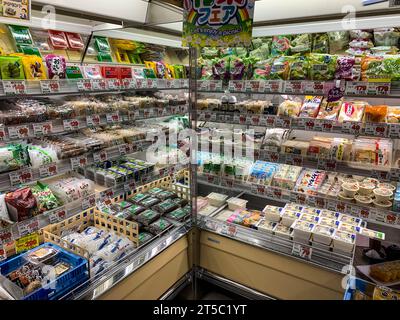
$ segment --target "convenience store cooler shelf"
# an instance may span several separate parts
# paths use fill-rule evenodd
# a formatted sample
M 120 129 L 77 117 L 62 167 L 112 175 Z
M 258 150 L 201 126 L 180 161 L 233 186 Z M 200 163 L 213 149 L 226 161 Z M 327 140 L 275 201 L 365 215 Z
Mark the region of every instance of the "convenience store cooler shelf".
M 398 182 L 400 178 L 400 168 L 392 168 L 380 166 L 376 166 L 353 162 L 339 161 L 335 159 L 328 159 L 284 153 L 279 152 L 278 148 L 262 149 L 257 148 L 253 149 L 247 148 L 241 148 L 241 154 L 243 157 L 250 156 L 254 156 L 254 159 L 274 163 L 292 165 L 312 169 L 321 170 L 368 177 L 375 178 L 379 180 L 389 182 L 391 181 Z M 207 143 L 199 143 L 199 150 L 207 152 L 212 152 L 217 154 L 221 152 L 221 150 L 213 150 L 212 146 L 207 147 Z M 229 154 L 234 154 L 234 150 L 228 149 Z M 221 143 L 221 149 L 225 152 L 224 145 Z
M 276 235 L 245 227 L 222 221 L 212 217 L 200 217 L 199 224 L 200 228 L 214 233 L 258 247 L 300 260 L 337 272 L 342 272 L 347 265 L 352 265 L 354 256 L 354 249 L 350 256 L 340 254 L 329 251 L 329 248 L 324 249 L 308 245 L 301 243 L 297 243 L 292 240 L 283 238 Z M 307 255 L 304 255 L 299 252 L 307 252 Z
M 0 86 L 0 98 L 8 98 L 18 96 L 35 96 L 64 95 L 84 93 L 89 94 L 93 94 L 111 92 L 138 91 L 176 90 L 185 89 L 189 88 L 188 79 L 175 79 L 171 80 L 163 79 L 122 79 L 124 80 L 114 79 L 62 79 L 58 80 L 42 80 L 38 81 L 20 80 L 2 80 Z
M 62 175 L 71 171 L 89 166 L 99 162 L 103 162 L 109 160 L 116 160 L 123 156 L 136 152 L 142 151 L 152 144 L 152 141 L 141 140 L 131 144 L 124 144 L 97 151 L 89 152 L 80 156 L 41 166 L 40 168 L 28 168 L 0 174 L 0 191 L 7 191 L 13 188 L 17 188 L 19 185 L 33 182 L 50 177 Z
M 387 138 L 400 139 L 400 124 L 378 123 L 367 123 L 348 121 L 341 123 L 337 121 L 308 118 L 299 118 L 283 117 L 274 115 L 254 114 L 245 114 L 233 112 L 211 111 L 197 110 L 197 121 L 211 122 L 238 125 L 272 128 L 279 128 L 297 130 L 301 130 L 334 134 L 345 134 L 359 136 L 359 135 L 383 138 Z
M 106 273 L 92 279 L 89 282 L 85 283 L 66 295 L 66 296 L 61 299 L 68 300 L 94 300 L 102 295 L 125 279 L 169 247 L 186 235 L 191 228 L 189 224 L 181 224 L 176 226 L 155 238 L 153 238 L 150 242 L 143 245 L 137 250 L 120 261 Z
M 199 93 L 222 93 L 228 90 L 232 93 L 263 94 L 268 94 L 283 95 L 287 94 L 304 96 L 305 95 L 327 95 L 330 90 L 335 87 L 338 86 L 346 97 L 370 97 L 396 99 L 400 97 L 400 81 L 388 82 L 338 81 L 321 81 L 299 80 L 244 80 L 230 81 L 226 87 L 221 80 L 199 80 L 197 83 L 197 89 Z
M 363 206 L 347 201 L 321 196 L 314 196 L 294 191 L 269 186 L 223 178 L 222 177 L 208 174 L 198 174 L 198 183 L 212 187 L 217 186 L 227 190 L 241 192 L 284 204 L 289 203 L 295 203 L 301 205 L 306 205 L 322 209 L 326 209 L 343 213 L 364 219 L 364 221 L 397 229 L 400 229 L 400 213 L 369 206 Z
M 177 115 L 183 115 L 187 113 L 188 107 L 187 105 L 180 105 L 175 106 L 169 106 L 165 108 L 148 108 L 135 110 L 124 114 L 124 113 L 116 111 L 105 114 L 96 114 L 78 117 L 72 119 L 56 120 L 42 121 L 44 122 L 4 126 L 0 126 L 0 141 L 6 142 L 38 137 L 63 134 L 73 132 L 81 129 L 109 125 L 123 124 L 136 121 L 148 120 Z

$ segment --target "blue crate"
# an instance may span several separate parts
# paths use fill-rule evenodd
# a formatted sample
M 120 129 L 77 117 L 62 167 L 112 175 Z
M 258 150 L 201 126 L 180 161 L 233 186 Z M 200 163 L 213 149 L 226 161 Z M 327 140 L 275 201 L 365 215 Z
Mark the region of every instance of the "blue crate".
M 29 253 L 43 247 L 51 247 L 57 250 L 58 252 L 56 259 L 61 262 L 65 262 L 72 266 L 70 270 L 59 277 L 55 280 L 55 284 L 49 286 L 52 288 L 41 288 L 24 297 L 23 300 L 56 300 L 67 294 L 72 289 L 80 285 L 89 279 L 88 262 L 87 260 L 77 255 L 71 253 L 51 243 L 46 243 L 38 247 L 25 253 L 6 261 L 0 264 L 0 271 L 3 276 L 5 276 L 19 268 L 27 262 L 26 257 Z

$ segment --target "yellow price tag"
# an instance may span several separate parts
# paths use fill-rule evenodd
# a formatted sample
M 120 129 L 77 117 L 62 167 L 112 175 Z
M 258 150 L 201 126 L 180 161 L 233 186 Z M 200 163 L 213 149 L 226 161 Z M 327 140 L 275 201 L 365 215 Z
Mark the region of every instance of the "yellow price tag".
M 29 235 L 28 235 L 16 240 L 15 241 L 16 254 L 23 252 L 27 251 L 36 247 L 39 246 L 39 235 L 38 233 L 34 233 Z

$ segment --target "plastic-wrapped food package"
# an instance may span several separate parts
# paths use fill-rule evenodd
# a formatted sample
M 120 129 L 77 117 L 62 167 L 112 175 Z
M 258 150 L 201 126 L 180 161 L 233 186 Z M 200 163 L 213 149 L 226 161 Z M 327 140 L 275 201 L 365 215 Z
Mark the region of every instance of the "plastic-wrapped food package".
M 44 148 L 32 145 L 28 147 L 28 152 L 30 160 L 31 166 L 34 168 L 38 168 L 46 164 L 49 164 L 58 161 L 57 155 L 56 151 L 52 148 L 50 147 Z
M 7 207 L 5 200 L 6 194 L 1 194 L 0 197 L 0 220 L 3 221 L 10 221 L 10 217 L 8 212 Z
M 361 70 L 362 80 L 367 82 L 370 77 L 374 77 L 378 75 L 384 75 L 384 71 L 383 58 L 381 57 L 366 57 L 362 59 L 361 66 Z
M 16 170 L 28 164 L 28 155 L 25 147 L 19 144 L 11 144 L 6 146 L 0 147 L 0 172 L 4 172 L 12 170 Z
M 30 188 L 26 187 L 6 194 L 5 200 L 11 220 L 15 222 L 18 222 L 26 220 L 38 214 L 37 207 L 37 202 Z
M 150 223 L 149 230 L 149 231 L 156 235 L 161 233 L 168 229 L 172 224 L 172 223 L 162 218 L 151 224 Z
M 288 36 L 283 35 L 281 36 L 274 36 L 272 40 L 271 51 L 271 55 L 274 56 L 289 55 L 290 53 L 290 37 Z
M 350 40 L 349 39 L 350 36 L 349 31 L 338 31 L 334 32 L 329 32 L 327 33 L 329 38 L 330 54 L 336 54 L 343 53 L 348 46 Z
M 362 121 L 362 120 L 364 113 L 365 108 L 368 103 L 361 101 L 355 101 L 353 102 L 344 102 L 341 109 L 338 119 L 339 122 L 350 121 L 358 122 Z
M 327 102 L 325 99 L 321 106 L 318 114 L 317 119 L 333 120 L 331 121 L 337 120 L 340 109 L 341 110 L 343 102 L 343 99 L 339 99 L 338 101 Z
M 272 185 L 278 187 L 288 190 L 293 190 L 295 186 L 297 180 L 300 174 L 303 169 L 302 167 L 292 166 L 286 165 L 282 165 L 275 175 L 272 182 Z
M 299 116 L 299 117 L 314 118 L 317 116 L 323 99 L 323 97 L 319 96 L 306 96 L 300 111 Z
M 326 54 L 321 54 L 311 53 L 308 58 L 309 60 L 310 72 L 309 76 L 311 80 L 324 81 L 333 80 L 335 76 L 337 65 L 337 56 Z
M 313 34 L 312 51 L 314 53 L 319 53 L 323 54 L 325 53 L 329 53 L 329 39 L 328 34 L 324 33 L 319 33 L 321 34 Z
M 101 73 L 100 66 L 84 66 L 83 69 L 83 73 L 85 78 L 90 79 L 102 79 L 102 75 Z
M 400 123 L 400 107 L 390 107 L 388 108 L 387 121 L 389 123 Z
M 246 63 L 243 58 L 237 57 L 231 57 L 230 62 L 229 72 L 231 81 L 232 80 L 243 80 L 247 74 L 247 67 Z
M 360 30 L 354 29 L 356 30 L 350 30 L 350 38 L 353 39 L 372 39 L 373 37 L 373 35 L 372 30 Z
M 43 213 L 43 212 L 55 209 L 61 205 L 61 204 L 54 195 L 47 185 L 41 184 L 43 183 L 38 182 L 35 186 L 31 187 L 31 190 L 37 202 L 37 207 L 39 211 L 39 213 Z
M 129 240 L 124 238 L 120 238 L 106 246 L 97 252 L 96 251 L 96 256 L 97 256 L 108 262 L 114 262 L 119 260 L 130 252 L 134 250 L 135 247 L 134 247 L 133 243 Z
M 214 60 L 212 66 L 212 71 L 214 80 L 227 80 L 230 78 L 229 73 L 230 58 L 228 55 L 227 57 L 220 59 Z
M 4 80 L 24 80 L 25 78 L 22 62 L 22 58 L 20 57 L 4 56 L 0 56 L 0 64 L 1 78 Z
M 383 61 L 383 65 L 384 75 L 388 75 L 389 76 L 385 78 L 389 78 L 393 81 L 399 81 L 400 79 L 400 55 L 396 55 L 398 56 L 385 56 L 384 60 Z
M 284 138 L 287 132 L 286 130 L 278 128 L 274 128 L 276 129 L 267 129 L 263 143 L 264 147 L 275 147 L 279 148 L 284 140 Z
M 254 50 L 249 53 L 249 57 L 253 59 L 255 59 L 255 61 L 260 61 L 266 59 L 270 54 L 270 48 L 269 44 L 263 44 L 263 45 Z
M 307 153 L 308 156 L 311 156 L 324 159 L 330 159 L 331 157 L 331 148 L 333 139 L 329 138 L 317 137 L 315 137 L 310 141 L 309 146 Z
M 393 46 L 397 47 L 399 43 L 400 35 L 400 31 L 399 33 L 398 29 L 392 28 L 381 28 L 379 29 L 375 29 L 374 32 L 374 41 L 376 46 Z
M 302 106 L 302 102 L 300 101 L 290 100 L 286 100 L 280 104 L 278 108 L 278 116 L 297 117 L 299 114 Z
M 353 157 L 352 161 L 362 163 L 373 165 L 382 166 L 391 166 L 392 156 L 392 148 L 393 146 L 391 141 L 384 139 L 380 140 L 361 138 L 354 141 L 352 153 Z
M 302 172 L 297 182 L 296 187 L 296 191 L 313 195 L 317 195 L 318 193 L 318 189 L 320 188 L 324 181 L 326 177 L 326 173 L 322 171 L 313 170 L 309 170 L 307 169 Z
M 51 30 L 48 31 L 50 41 L 54 49 L 57 49 L 64 50 L 68 49 L 68 42 L 65 33 L 61 31 Z
M 355 59 L 356 58 L 350 57 L 339 57 L 337 60 L 337 69 L 335 75 L 335 79 L 350 80 L 355 80 L 356 77 L 354 73 Z
M 45 58 L 48 71 L 48 75 L 49 79 L 65 79 L 66 77 L 66 61 L 64 57 L 52 54 L 48 54 Z
M 305 156 L 307 155 L 307 151 L 309 148 L 310 143 L 307 141 L 293 140 L 289 140 L 282 143 L 281 150 L 282 153 L 291 154 L 293 154 Z
M 365 108 L 365 112 L 364 121 L 368 123 L 379 123 L 386 122 L 388 111 L 388 106 L 384 105 L 375 105 L 373 106 L 366 106 Z
M 253 78 L 256 79 L 260 79 L 265 80 L 270 79 L 270 76 L 274 59 L 267 59 L 265 60 L 264 60 L 257 62 L 254 66 Z
M 85 179 L 81 179 L 74 177 L 63 179 L 56 182 L 49 184 L 49 187 L 58 198 L 64 203 L 68 203 L 84 198 L 93 194 L 94 190 L 94 184 L 91 180 Z
M 398 54 L 399 50 L 400 49 L 394 46 L 377 46 L 370 49 L 373 55 L 377 56 L 394 55 Z
M 21 59 L 22 64 L 24 69 L 25 76 L 27 80 L 42 80 L 47 79 L 47 77 L 42 58 L 39 57 L 35 55 L 24 55 Z
M 271 71 L 269 75 L 270 80 L 271 79 L 278 79 L 287 80 L 289 75 L 290 69 L 290 63 L 291 57 L 283 56 L 274 59 L 272 65 Z
M 371 40 L 357 39 L 353 39 L 349 44 L 350 48 L 359 49 L 369 49 L 375 46 Z
M 66 32 L 65 34 L 70 48 L 76 50 L 82 50 L 84 47 L 84 43 L 82 38 L 80 34 L 76 33 Z
M 312 43 L 310 34 L 301 34 L 299 35 L 295 35 L 291 41 L 290 45 L 290 49 L 292 54 L 301 54 L 310 53 L 311 51 Z
M 303 56 L 294 56 L 289 58 L 289 67 L 290 69 L 288 79 L 291 80 L 306 80 L 308 76 L 309 70 L 309 63 L 307 58 Z

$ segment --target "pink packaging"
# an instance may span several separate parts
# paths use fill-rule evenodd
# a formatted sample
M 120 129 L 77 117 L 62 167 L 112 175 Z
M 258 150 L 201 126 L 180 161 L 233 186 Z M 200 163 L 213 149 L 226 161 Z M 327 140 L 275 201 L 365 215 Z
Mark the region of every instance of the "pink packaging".
M 66 61 L 64 57 L 52 54 L 50 54 L 45 57 L 46 64 L 48 71 L 48 78 L 51 79 L 65 79 L 66 77 Z

